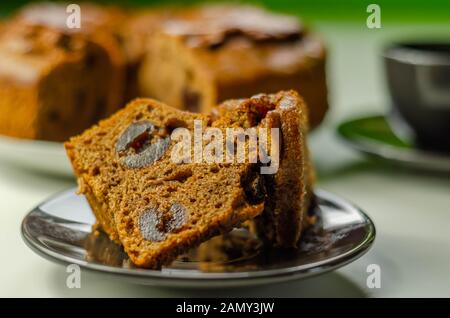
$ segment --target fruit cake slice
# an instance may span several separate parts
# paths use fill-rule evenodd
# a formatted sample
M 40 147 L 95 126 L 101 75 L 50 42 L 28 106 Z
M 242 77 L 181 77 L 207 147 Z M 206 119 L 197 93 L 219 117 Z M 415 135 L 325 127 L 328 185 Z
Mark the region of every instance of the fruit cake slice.
M 278 169 L 276 173 L 263 175 L 264 186 L 267 194 L 263 213 L 255 219 L 254 226 L 259 236 L 267 241 L 271 246 L 287 248 L 294 248 L 298 245 L 303 228 L 313 221 L 307 213 L 312 201 L 313 195 L 314 172 L 309 156 L 306 138 L 308 129 L 307 108 L 302 98 L 294 91 L 284 91 L 271 95 L 260 94 L 249 99 L 228 101 L 213 109 L 213 118 L 216 118 L 215 124 L 225 126 L 238 126 L 246 128 L 256 126 L 270 128 L 280 128 L 280 144 Z
M 78 180 L 80 192 L 86 196 L 101 228 L 115 241 L 123 245 L 132 262 L 141 267 L 156 268 L 171 261 L 177 256 L 213 236 L 230 230 L 244 221 L 255 218 L 264 208 L 264 197 L 254 191 L 253 184 L 259 184 L 260 175 L 255 168 L 257 164 L 245 163 L 214 164 L 194 163 L 176 163 L 172 158 L 171 154 L 176 144 L 171 138 L 171 131 L 182 126 L 192 133 L 195 121 L 205 127 L 210 126 L 210 116 L 188 113 L 172 108 L 150 99 L 139 99 L 132 102 L 113 116 L 67 142 L 65 146 Z

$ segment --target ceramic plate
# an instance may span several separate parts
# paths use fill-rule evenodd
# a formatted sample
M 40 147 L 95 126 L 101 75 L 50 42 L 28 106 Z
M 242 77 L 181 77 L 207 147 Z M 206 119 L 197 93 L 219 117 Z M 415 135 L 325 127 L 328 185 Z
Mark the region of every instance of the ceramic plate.
M 368 154 L 387 161 L 414 168 L 439 172 L 450 173 L 450 155 L 447 156 L 443 154 L 426 151 L 415 148 L 413 143 L 396 135 L 388 119 L 384 116 L 370 116 L 346 121 L 339 125 L 337 129 L 339 134 L 348 145 L 357 150 L 363 153 Z
M 280 251 L 264 248 L 260 241 L 244 229 L 236 229 L 227 235 L 217 237 L 203 244 L 198 248 L 182 256 L 170 265 L 159 270 L 150 270 L 133 267 L 121 248 L 113 243 L 103 234 L 99 236 L 91 233 L 91 226 L 95 220 L 90 208 L 84 198 L 75 194 L 75 188 L 59 194 L 43 203 L 31 211 L 24 219 L 21 228 L 23 237 L 28 246 L 37 253 L 51 261 L 67 264 L 77 264 L 85 269 L 141 284 L 180 287 L 222 287 L 245 286 L 300 279 L 324 273 L 348 264 L 363 255 L 371 246 L 375 237 L 375 227 L 369 217 L 358 208 L 341 198 L 328 192 L 317 190 L 317 207 L 312 211 L 317 217 L 316 225 L 304 233 L 301 248 L 297 251 Z
M 26 168 L 40 172 L 50 174 L 69 177 L 73 176 L 73 173 L 62 143 L 46 141 L 21 139 L 8 137 L 0 135 L 0 159 L 5 162 L 21 167 Z

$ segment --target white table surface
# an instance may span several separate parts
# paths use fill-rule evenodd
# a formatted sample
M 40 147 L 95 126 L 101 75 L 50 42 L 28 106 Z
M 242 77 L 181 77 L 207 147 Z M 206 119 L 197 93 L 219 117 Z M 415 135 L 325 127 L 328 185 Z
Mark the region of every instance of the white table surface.
M 383 166 L 367 160 L 344 147 L 335 136 L 334 127 L 340 120 L 360 114 L 386 111 L 388 98 L 385 93 L 381 60 L 377 54 L 388 40 L 405 36 L 449 34 L 450 25 L 420 26 L 384 24 L 382 30 L 370 30 L 365 27 L 365 16 L 361 15 L 361 24 L 346 25 L 316 24 L 330 45 L 329 79 L 331 92 L 332 108 L 325 124 L 311 137 L 311 145 L 320 177 L 319 186 L 349 199 L 364 209 L 373 219 L 377 228 L 377 239 L 371 251 L 355 262 L 339 270 L 307 280 L 252 288 L 204 291 L 140 286 L 109 279 L 101 275 L 82 271 L 81 289 L 67 289 L 65 267 L 51 263 L 34 254 L 22 241 L 19 231 L 21 220 L 28 211 L 47 197 L 60 190 L 74 186 L 74 181 L 54 178 L 0 164 L 0 248 L 2 252 L 0 272 L 0 296 L 14 296 L 51 297 L 58 296 L 81 297 L 128 296 L 165 297 L 212 296 L 216 295 L 229 296 L 303 297 L 318 296 L 382 296 L 393 297 L 416 296 L 450 296 L 450 177 L 426 174 L 395 168 Z M 366 266 L 373 263 L 381 266 L 381 289 L 369 289 L 366 285 Z

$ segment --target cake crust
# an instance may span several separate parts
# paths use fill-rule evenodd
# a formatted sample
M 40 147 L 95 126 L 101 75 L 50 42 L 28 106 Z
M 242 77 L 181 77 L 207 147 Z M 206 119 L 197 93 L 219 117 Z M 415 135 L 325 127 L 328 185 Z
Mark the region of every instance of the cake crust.
M 0 33 L 0 109 L 0 133 L 14 137 L 62 141 L 78 133 L 116 110 L 120 102 L 119 95 L 114 90 L 119 80 L 120 72 L 99 37 L 94 39 L 79 33 L 68 34 L 54 28 L 38 25 L 31 25 L 12 21 Z
M 308 131 L 308 110 L 302 97 L 296 91 L 283 91 L 272 95 L 260 94 L 244 100 L 234 100 L 221 104 L 212 111 L 214 117 L 231 125 L 237 125 L 247 127 L 255 126 L 255 120 L 263 118 L 259 125 L 266 128 L 278 128 L 280 132 L 280 153 L 278 173 L 265 175 L 264 180 L 267 191 L 267 196 L 263 213 L 255 218 L 252 228 L 272 247 L 297 248 L 303 228 L 313 221 L 307 215 L 313 195 L 314 179 L 314 169 L 310 161 L 306 139 Z

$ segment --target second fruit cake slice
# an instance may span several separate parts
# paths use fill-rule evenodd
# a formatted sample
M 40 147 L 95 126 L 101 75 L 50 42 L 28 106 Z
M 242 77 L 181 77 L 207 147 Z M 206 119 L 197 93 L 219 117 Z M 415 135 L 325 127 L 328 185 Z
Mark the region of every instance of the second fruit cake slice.
M 230 230 L 244 221 L 253 218 L 262 212 L 264 204 L 264 196 L 255 196 L 251 190 L 252 185 L 258 184 L 259 173 L 255 173 L 255 164 L 248 163 L 216 164 L 188 163 L 178 164 L 172 160 L 171 153 L 176 143 L 171 140 L 171 131 L 182 126 L 192 132 L 196 120 L 205 127 L 210 126 L 210 117 L 203 115 L 183 112 L 149 99 L 137 99 L 116 114 L 66 143 L 66 148 L 78 179 L 80 191 L 86 196 L 98 221 L 98 225 L 116 242 L 122 244 L 133 263 L 142 267 L 157 268 L 172 261 L 175 257 L 213 236 Z
M 249 128 L 256 126 L 265 129 L 279 128 L 279 157 L 277 168 L 271 173 L 261 175 L 266 195 L 264 205 L 264 211 L 254 219 L 252 228 L 256 231 L 260 239 L 262 239 L 270 246 L 281 248 L 298 248 L 303 228 L 308 227 L 315 220 L 307 214 L 313 201 L 314 170 L 309 157 L 307 142 L 308 121 L 307 106 L 296 91 L 282 91 L 275 94 L 260 94 L 247 99 L 225 101 L 211 111 L 215 120 L 213 125 Z

